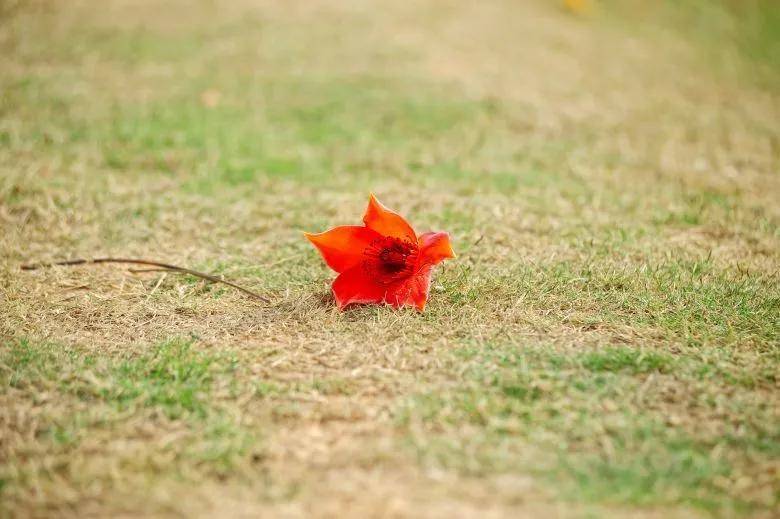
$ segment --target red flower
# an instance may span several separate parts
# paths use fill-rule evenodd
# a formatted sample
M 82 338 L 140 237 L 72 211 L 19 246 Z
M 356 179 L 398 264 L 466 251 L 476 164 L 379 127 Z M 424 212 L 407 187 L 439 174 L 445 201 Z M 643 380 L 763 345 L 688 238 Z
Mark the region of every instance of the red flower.
M 331 286 L 339 309 L 354 303 L 387 303 L 395 307 L 410 305 L 422 311 L 426 304 L 429 292 L 432 267 L 446 259 L 454 257 L 448 234 L 444 232 L 429 232 L 418 235 L 404 218 L 386 208 L 371 194 L 367 209 L 363 218 L 364 226 L 339 226 L 319 234 L 303 233 L 317 247 L 328 265 L 339 274 Z

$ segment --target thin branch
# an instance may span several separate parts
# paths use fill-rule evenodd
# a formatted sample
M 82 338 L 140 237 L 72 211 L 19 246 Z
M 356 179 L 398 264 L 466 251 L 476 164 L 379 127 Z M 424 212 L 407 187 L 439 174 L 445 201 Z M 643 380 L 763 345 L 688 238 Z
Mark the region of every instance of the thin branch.
M 46 263 L 29 264 L 20 266 L 21 270 L 34 270 L 56 266 L 69 266 L 108 263 L 116 263 L 146 265 L 160 268 L 166 270 L 190 275 L 215 283 L 222 283 L 232 287 L 256 299 L 265 303 L 271 303 L 268 299 L 239 285 L 212 275 L 200 272 L 186 268 L 160 262 L 140 259 L 116 258 L 97 258 L 93 259 L 77 259 Z

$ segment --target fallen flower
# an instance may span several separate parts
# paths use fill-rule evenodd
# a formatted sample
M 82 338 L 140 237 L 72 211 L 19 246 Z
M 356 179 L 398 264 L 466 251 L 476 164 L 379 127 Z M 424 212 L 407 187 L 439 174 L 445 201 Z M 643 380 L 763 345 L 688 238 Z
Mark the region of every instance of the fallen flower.
M 430 289 L 432 268 L 445 259 L 454 258 L 448 232 L 429 232 L 418 235 L 404 218 L 384 206 L 371 194 L 363 220 L 364 226 L 340 226 L 318 234 L 303 233 L 317 247 L 329 267 L 339 274 L 332 284 L 333 295 L 340 310 L 353 303 L 386 303 L 395 307 L 414 306 L 421 312 L 425 307 Z

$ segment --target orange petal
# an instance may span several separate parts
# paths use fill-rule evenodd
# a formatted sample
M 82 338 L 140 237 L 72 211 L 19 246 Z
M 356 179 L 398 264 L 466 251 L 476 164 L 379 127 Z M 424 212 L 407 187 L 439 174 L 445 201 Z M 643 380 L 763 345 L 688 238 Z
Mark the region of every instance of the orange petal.
M 426 268 L 416 275 L 407 278 L 401 281 L 387 285 L 377 283 L 362 267 L 362 265 L 358 265 L 340 274 L 334 281 L 332 285 L 332 290 L 339 309 L 343 309 L 349 305 L 359 303 L 386 303 L 397 308 L 404 306 L 414 306 L 420 311 L 424 310 L 428 297 L 431 281 L 431 268 Z
M 373 240 L 381 238 L 375 231 L 362 226 L 340 226 L 318 234 L 303 233 L 319 250 L 327 264 L 335 271 L 341 273 L 360 263 L 363 259 L 363 253 Z
M 371 194 L 366 212 L 363 218 L 365 225 L 383 236 L 395 237 L 409 242 L 413 244 L 416 242 L 416 235 L 410 224 L 402 217 L 384 206 Z
M 455 256 L 451 246 L 449 234 L 445 232 L 429 232 L 421 235 L 418 240 L 419 250 L 418 264 L 422 266 L 427 265 L 433 266 L 446 259 L 454 258 Z
M 339 309 L 343 309 L 347 306 L 354 303 L 380 303 L 384 302 L 388 287 L 377 283 L 367 274 L 361 265 L 357 265 L 339 274 L 332 284 L 332 290 Z
M 385 295 L 385 301 L 395 307 L 408 306 L 412 306 L 416 307 L 418 311 L 423 311 L 426 305 L 429 293 L 431 281 L 431 267 L 423 268 L 423 269 L 415 275 L 408 278 L 396 285 L 390 287 Z

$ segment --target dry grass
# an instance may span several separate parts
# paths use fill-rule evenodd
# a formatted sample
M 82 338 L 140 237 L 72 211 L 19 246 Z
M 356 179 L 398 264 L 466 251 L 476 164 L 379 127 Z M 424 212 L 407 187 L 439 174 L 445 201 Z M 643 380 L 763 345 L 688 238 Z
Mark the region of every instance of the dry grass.
M 630 23 L 629 2 L 603 2 L 584 17 L 545 2 L 296 2 L 166 3 L 111 1 L 0 3 L 0 514 L 16 517 L 108 515 L 191 516 L 576 516 L 687 517 L 701 515 L 769 517 L 778 511 L 780 403 L 778 388 L 780 221 L 780 106 L 776 78 L 738 39 L 740 23 L 764 3 L 717 12 L 733 22 L 717 44 L 679 29 L 674 11 L 651 10 L 642 28 Z M 439 269 L 427 313 L 361 307 L 339 314 L 328 292 L 331 276 L 299 233 L 358 220 L 370 189 L 423 229 L 449 229 L 460 257 Z M 268 306 L 197 279 L 162 273 L 131 274 L 116 265 L 20 272 L 23 262 L 109 255 L 152 258 L 224 275 L 270 297 Z

